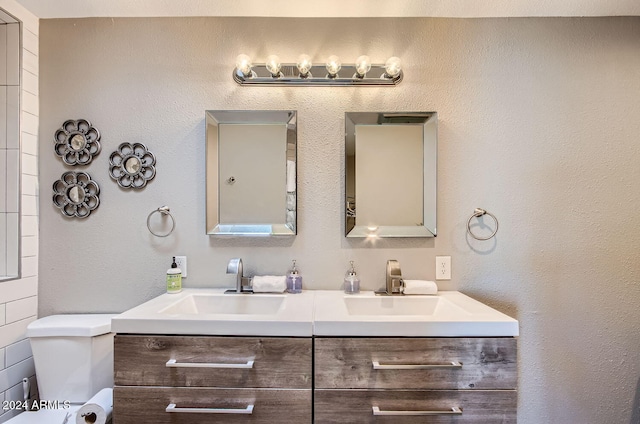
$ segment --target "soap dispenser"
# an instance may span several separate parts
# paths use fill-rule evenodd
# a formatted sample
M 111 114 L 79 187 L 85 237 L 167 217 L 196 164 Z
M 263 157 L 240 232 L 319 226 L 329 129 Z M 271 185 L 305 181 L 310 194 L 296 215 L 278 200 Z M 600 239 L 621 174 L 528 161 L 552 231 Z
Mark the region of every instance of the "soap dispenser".
M 296 260 L 293 260 L 293 266 L 286 278 L 287 293 L 301 293 L 302 289 L 302 277 L 299 273 L 296 267 Z
M 344 280 L 344 292 L 347 294 L 356 294 L 360 292 L 360 281 L 356 273 L 354 266 L 354 261 L 350 261 L 351 269 L 347 273 Z
M 181 284 L 182 280 L 181 269 L 178 267 L 174 256 L 173 258 L 171 268 L 168 269 L 166 277 L 167 293 L 177 293 L 181 292 L 182 288 Z

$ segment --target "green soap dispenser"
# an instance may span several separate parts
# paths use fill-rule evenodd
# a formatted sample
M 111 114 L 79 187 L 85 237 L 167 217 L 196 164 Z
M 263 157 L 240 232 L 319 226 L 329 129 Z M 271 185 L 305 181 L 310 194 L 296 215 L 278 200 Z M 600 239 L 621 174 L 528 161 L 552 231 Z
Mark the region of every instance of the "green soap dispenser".
M 173 258 L 171 266 L 167 271 L 166 279 L 167 289 L 167 293 L 174 294 L 172 293 L 177 293 L 181 292 L 182 288 L 182 278 L 181 269 L 177 265 L 174 256 Z

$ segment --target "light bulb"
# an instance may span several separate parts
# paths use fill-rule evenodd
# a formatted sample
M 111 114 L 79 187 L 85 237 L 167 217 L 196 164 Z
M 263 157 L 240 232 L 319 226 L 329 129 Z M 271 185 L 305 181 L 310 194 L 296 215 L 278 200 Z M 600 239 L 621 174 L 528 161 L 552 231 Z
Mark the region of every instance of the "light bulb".
M 364 77 L 366 74 L 371 68 L 371 64 L 369 56 L 365 55 L 364 55 L 357 57 L 355 65 L 357 74 L 360 77 Z
M 277 77 L 280 75 L 281 65 L 279 57 L 276 55 L 269 55 L 266 60 L 266 67 L 273 77 Z
M 312 66 L 312 62 L 310 56 L 306 55 L 307 54 L 303 54 L 299 56 L 299 57 L 296 64 L 297 68 L 299 71 L 301 77 L 307 77 Z
M 241 72 L 243 76 L 250 76 L 251 74 L 251 70 L 252 64 L 251 59 L 248 55 L 244 54 L 241 54 L 237 56 L 236 61 L 236 68 Z
M 401 70 L 401 60 L 397 57 L 393 56 L 395 57 L 391 57 L 386 61 L 385 66 L 385 71 L 387 77 L 394 78 L 396 77 L 400 74 Z
M 326 66 L 327 71 L 330 77 L 334 77 L 337 75 L 341 68 L 341 63 L 338 57 L 334 55 L 332 55 L 327 59 Z

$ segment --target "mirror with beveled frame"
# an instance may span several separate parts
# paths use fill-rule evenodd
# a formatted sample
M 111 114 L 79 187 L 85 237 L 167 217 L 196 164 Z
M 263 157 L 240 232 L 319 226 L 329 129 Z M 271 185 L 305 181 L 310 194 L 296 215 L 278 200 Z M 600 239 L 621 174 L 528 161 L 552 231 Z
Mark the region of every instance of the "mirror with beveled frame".
M 437 112 L 346 112 L 345 120 L 345 237 L 436 237 L 437 125 Z
M 208 110 L 206 115 L 206 230 L 209 235 L 240 236 L 291 236 L 296 234 L 296 207 L 297 199 L 296 176 L 296 144 L 297 116 L 296 111 L 246 111 Z
M 21 192 L 21 82 L 20 77 L 22 28 L 19 20 L 0 9 L 0 26 L 2 30 L 0 57 L 2 61 L 2 71 L 0 77 L 0 90 L 2 94 L 0 120 L 1 129 L 0 134 L 0 282 L 16 279 L 21 277 L 21 200 L 31 199 L 34 206 L 36 202 L 30 194 Z M 25 214 L 36 213 L 33 205 L 33 211 Z

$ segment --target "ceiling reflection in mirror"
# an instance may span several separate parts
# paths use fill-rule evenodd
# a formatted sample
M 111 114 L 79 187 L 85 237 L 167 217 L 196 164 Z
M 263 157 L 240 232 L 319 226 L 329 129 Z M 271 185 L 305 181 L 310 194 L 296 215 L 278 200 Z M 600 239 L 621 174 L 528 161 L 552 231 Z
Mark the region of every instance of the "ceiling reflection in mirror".
M 296 111 L 206 111 L 207 203 L 207 215 L 206 232 L 211 235 L 244 236 L 288 236 L 296 234 L 296 205 L 297 201 L 296 174 Z
M 345 117 L 345 231 L 346 237 L 434 237 L 436 233 L 437 126 L 437 112 L 346 112 Z

